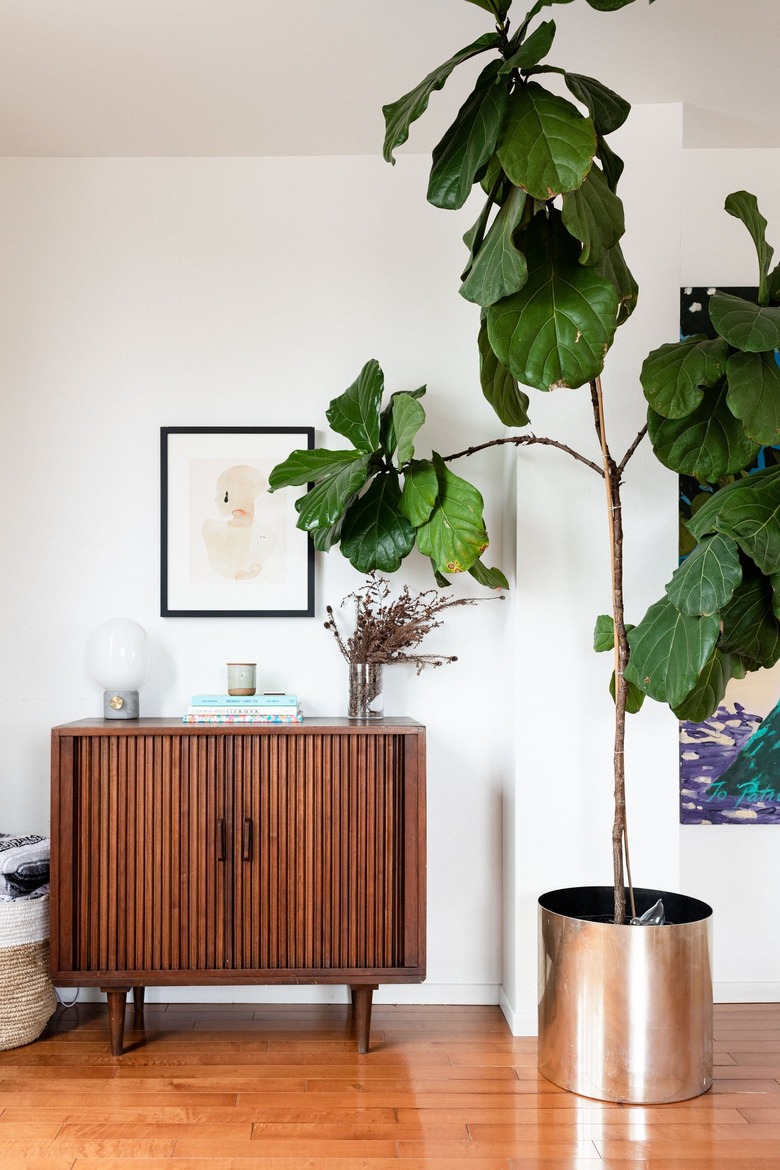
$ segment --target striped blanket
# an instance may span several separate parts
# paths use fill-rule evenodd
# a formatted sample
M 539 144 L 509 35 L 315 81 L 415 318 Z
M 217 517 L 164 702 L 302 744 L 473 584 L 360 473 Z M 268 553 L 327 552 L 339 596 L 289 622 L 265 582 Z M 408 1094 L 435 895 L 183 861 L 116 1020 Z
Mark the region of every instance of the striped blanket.
M 4 901 L 27 897 L 38 896 L 47 891 L 42 888 L 48 884 L 49 876 L 50 838 L 34 835 L 20 837 L 7 834 L 0 834 L 0 900 Z

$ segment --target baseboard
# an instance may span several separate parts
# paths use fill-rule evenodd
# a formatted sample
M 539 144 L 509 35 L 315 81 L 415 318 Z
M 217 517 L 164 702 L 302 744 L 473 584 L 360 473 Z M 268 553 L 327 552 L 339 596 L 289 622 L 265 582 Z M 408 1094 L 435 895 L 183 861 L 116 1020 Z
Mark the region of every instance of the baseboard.
M 714 984 L 713 994 L 715 1003 L 769 1003 L 780 1002 L 780 982 L 774 981 L 762 981 L 740 982 L 718 982 Z
M 231 986 L 146 987 L 145 1003 L 192 1003 L 335 1004 L 348 1003 L 348 989 L 343 985 L 304 985 L 300 986 Z M 469 1005 L 495 1005 L 499 1003 L 499 986 L 490 984 L 472 984 L 458 985 L 425 983 L 419 984 L 383 984 L 374 994 L 374 1004 Z M 97 988 L 81 988 L 78 995 L 78 1002 L 100 1002 L 106 998 Z M 67 1003 L 73 1000 L 75 989 L 60 989 L 61 1000 Z
M 500 988 L 499 1004 L 513 1036 L 537 1036 L 538 1022 L 536 1013 L 518 1012 L 507 996 L 504 987 Z
M 422 984 L 401 985 L 385 984 L 374 993 L 374 1002 L 378 1004 L 463 1005 L 499 1005 L 513 1036 L 533 1036 L 537 1034 L 537 1014 L 517 1010 L 506 994 L 505 989 L 493 984 L 436 984 L 427 982 Z M 348 1002 L 348 989 L 342 985 L 303 986 L 232 986 L 148 987 L 144 999 L 149 1003 L 198 1003 L 339 1004 Z M 780 981 L 760 982 L 717 982 L 714 986 L 715 1003 L 761 1003 L 780 1002 Z M 106 998 L 97 988 L 81 988 L 78 994 L 78 1002 L 100 1002 Z M 75 988 L 60 989 L 62 1002 L 68 1003 L 73 1000 Z

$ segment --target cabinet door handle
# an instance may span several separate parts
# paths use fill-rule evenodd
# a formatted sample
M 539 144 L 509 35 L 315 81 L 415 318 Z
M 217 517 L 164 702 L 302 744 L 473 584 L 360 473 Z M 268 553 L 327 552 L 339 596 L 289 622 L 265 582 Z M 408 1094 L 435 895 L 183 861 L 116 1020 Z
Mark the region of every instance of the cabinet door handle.
M 243 828 L 243 861 L 250 861 L 252 852 L 252 820 L 245 817 Z
M 217 827 L 218 849 L 217 858 L 220 862 L 225 860 L 226 842 L 225 823 L 224 819 L 217 819 Z

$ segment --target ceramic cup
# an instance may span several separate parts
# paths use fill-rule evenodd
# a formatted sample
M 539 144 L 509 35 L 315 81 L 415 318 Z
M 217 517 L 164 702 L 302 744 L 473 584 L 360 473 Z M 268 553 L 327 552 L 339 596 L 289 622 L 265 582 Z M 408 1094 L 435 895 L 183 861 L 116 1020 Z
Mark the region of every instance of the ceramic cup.
M 227 691 L 230 696 L 250 696 L 256 694 L 256 663 L 227 663 L 227 674 L 228 680 Z

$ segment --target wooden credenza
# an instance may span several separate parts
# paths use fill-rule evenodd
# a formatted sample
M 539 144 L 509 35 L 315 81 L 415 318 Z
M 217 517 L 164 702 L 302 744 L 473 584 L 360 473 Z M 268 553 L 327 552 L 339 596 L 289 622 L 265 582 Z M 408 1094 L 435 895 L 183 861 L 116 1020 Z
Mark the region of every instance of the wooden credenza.
M 107 993 L 111 1051 L 122 1053 L 127 990 L 132 989 L 136 1012 L 143 1012 L 143 990 L 146 986 L 341 983 L 351 987 L 358 1051 L 368 1051 L 372 993 L 379 984 L 421 982 L 425 977 L 425 728 L 411 720 L 387 718 L 375 724 L 312 718 L 299 725 L 186 725 L 173 719 L 85 720 L 52 730 L 51 884 L 51 976 L 56 986 L 99 987 Z

